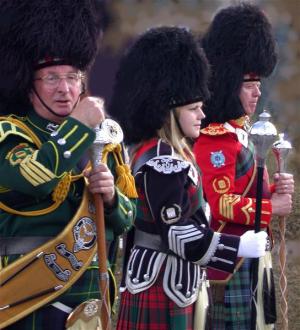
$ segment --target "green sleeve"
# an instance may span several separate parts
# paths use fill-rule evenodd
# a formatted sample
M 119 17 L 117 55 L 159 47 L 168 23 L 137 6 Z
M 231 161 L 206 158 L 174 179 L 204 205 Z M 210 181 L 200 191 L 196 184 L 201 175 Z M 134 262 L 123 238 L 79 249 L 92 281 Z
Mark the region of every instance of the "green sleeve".
M 107 233 L 107 235 L 113 237 L 107 237 L 108 241 L 112 239 L 116 236 L 120 235 L 128 231 L 131 227 L 135 218 L 136 212 L 135 199 L 130 199 L 123 194 L 116 188 L 116 201 L 115 206 L 111 209 L 105 209 L 105 219 L 107 231 L 112 231 L 112 233 Z
M 136 214 L 136 199 L 131 199 L 126 196 L 116 187 L 116 201 L 113 208 L 105 208 L 105 217 L 107 236 L 107 240 L 113 240 L 117 236 L 122 234 L 128 231 L 131 227 L 135 218 Z M 116 164 L 113 155 L 109 153 L 107 164 L 109 168 L 114 176 L 115 180 L 117 179 L 115 168 Z
M 0 188 L 4 189 L 15 190 L 30 195 L 39 197 L 49 195 L 62 177 L 73 168 L 88 148 L 93 142 L 96 134 L 89 128 L 72 118 L 67 118 L 59 127 L 56 131 L 52 133 L 48 140 L 43 143 L 39 149 L 33 144 L 21 137 L 11 134 L 6 137 L 4 141 L 0 143 L 0 172 L 7 175 L 1 175 L 0 182 Z

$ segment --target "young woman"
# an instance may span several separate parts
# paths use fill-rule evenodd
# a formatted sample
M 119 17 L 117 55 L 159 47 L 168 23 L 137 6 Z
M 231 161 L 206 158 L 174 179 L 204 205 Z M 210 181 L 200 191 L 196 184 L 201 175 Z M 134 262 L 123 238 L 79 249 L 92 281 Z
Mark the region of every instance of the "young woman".
M 214 267 L 230 273 L 234 267 L 238 256 L 248 254 L 243 247 L 246 241 L 253 245 L 250 255 L 264 255 L 266 234 L 262 233 L 257 235 L 252 232 L 247 233 L 240 239 L 234 236 L 219 234 L 210 229 L 202 208 L 203 200 L 200 175 L 187 139 L 196 139 L 199 135 L 201 121 L 204 117 L 202 110 L 203 103 L 208 97 L 207 84 L 208 68 L 206 58 L 189 31 L 185 28 L 173 27 L 152 28 L 141 36 L 123 58 L 116 78 L 112 101 L 108 110 L 122 125 L 127 143 L 131 145 L 132 166 L 138 191 L 137 212 L 134 231 L 128 236 L 127 243 L 128 258 L 125 258 L 122 293 L 117 329 L 161 329 L 193 329 L 194 323 L 195 302 L 199 294 L 201 283 L 205 278 L 205 267 Z

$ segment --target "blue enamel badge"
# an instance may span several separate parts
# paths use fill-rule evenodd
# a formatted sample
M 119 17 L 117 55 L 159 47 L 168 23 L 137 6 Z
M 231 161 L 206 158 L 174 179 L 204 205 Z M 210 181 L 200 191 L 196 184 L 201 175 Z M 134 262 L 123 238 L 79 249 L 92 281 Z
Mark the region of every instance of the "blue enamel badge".
M 214 167 L 219 168 L 225 165 L 225 157 L 222 151 L 220 150 L 221 151 L 211 152 L 210 160 Z

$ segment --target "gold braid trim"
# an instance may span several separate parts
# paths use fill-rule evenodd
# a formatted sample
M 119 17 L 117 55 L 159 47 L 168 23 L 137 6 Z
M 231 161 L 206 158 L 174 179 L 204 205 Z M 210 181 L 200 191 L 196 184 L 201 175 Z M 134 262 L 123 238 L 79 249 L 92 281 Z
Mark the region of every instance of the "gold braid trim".
M 82 174 L 74 176 L 71 175 L 71 172 L 67 172 L 58 183 L 54 190 L 52 194 L 52 200 L 55 202 L 50 206 L 41 210 L 27 211 L 20 211 L 13 209 L 1 202 L 0 203 L 0 209 L 8 213 L 17 215 L 28 216 L 38 216 L 47 214 L 53 211 L 59 207 L 61 203 L 65 200 L 69 191 L 71 183 L 72 182 L 77 180 L 83 176 Z M 42 144 L 41 142 L 34 132 L 29 128 L 20 120 L 11 116 L 5 117 L 0 115 L 0 120 L 5 120 L 9 121 L 18 127 L 26 133 L 32 140 L 37 147 L 40 148 Z

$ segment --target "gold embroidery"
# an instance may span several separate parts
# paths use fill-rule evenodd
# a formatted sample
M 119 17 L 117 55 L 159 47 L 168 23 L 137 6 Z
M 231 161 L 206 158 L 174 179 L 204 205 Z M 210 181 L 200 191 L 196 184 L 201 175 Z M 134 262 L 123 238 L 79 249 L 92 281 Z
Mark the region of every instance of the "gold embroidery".
M 255 212 L 255 211 L 252 207 L 253 202 L 252 199 L 249 198 L 247 204 L 241 208 L 242 212 L 245 214 L 246 220 L 245 224 L 248 225 L 250 224 L 250 213 Z
M 235 195 L 232 194 L 228 195 L 225 194 L 220 197 L 219 204 L 219 211 L 221 215 L 228 219 L 233 220 L 234 218 L 234 210 L 233 212 L 234 205 L 240 202 L 241 196 Z
M 21 163 L 27 156 L 32 154 L 34 151 L 32 147 L 31 147 L 26 143 L 20 143 L 11 150 L 8 153 L 5 158 L 5 159 L 9 160 L 10 164 L 14 166 Z
M 230 180 L 227 176 L 223 176 L 220 180 L 220 178 L 215 178 L 213 181 L 213 188 L 215 192 L 222 194 L 227 193 L 230 188 Z

